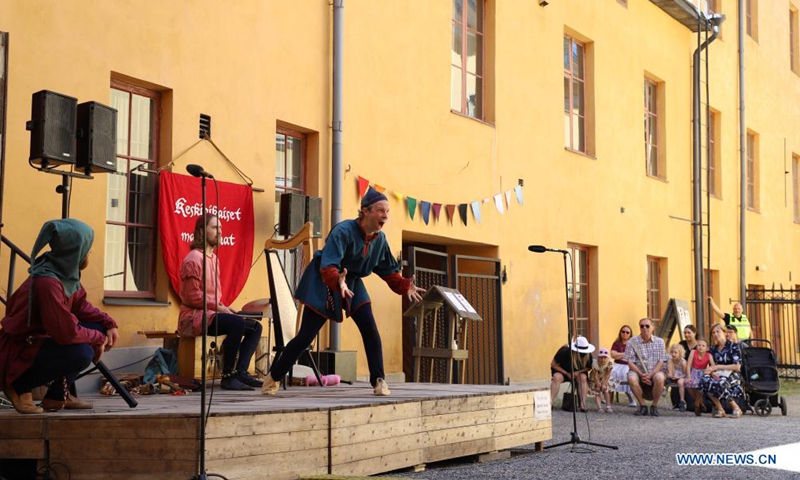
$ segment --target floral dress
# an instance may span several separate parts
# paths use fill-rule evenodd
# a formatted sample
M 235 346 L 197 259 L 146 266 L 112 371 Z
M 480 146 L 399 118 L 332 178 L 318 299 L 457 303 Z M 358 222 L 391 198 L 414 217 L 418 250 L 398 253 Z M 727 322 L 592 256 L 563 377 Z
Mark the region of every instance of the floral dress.
M 704 392 L 712 396 L 719 398 L 720 401 L 729 401 L 744 395 L 741 385 L 741 376 L 739 372 L 732 372 L 727 376 L 720 376 L 716 380 L 710 375 L 704 375 L 700 381 L 700 389 Z M 709 350 L 717 365 L 726 365 L 741 364 L 741 355 L 739 345 L 727 340 L 725 344 L 720 350 L 719 345 L 715 345 Z M 719 375 L 720 371 L 715 372 Z

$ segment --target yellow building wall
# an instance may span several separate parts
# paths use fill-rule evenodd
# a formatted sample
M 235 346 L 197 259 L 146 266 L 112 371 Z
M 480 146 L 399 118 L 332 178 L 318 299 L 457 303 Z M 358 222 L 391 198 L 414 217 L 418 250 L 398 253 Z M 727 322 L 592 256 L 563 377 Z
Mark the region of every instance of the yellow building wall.
M 502 288 L 505 376 L 518 381 L 546 378 L 553 353 L 567 340 L 561 255 L 529 253 L 531 243 L 556 248 L 577 244 L 593 247 L 596 290 L 593 341 L 609 348 L 622 324 L 632 324 L 646 314 L 646 257 L 666 258 L 665 296 L 693 300 L 692 217 L 692 56 L 698 37 L 649 1 L 559 0 L 543 8 L 536 2 L 488 2 L 487 57 L 494 66 L 488 76 L 486 123 L 450 112 L 451 2 L 349 0 L 345 5 L 344 172 L 343 217 L 353 218 L 357 210 L 356 176 L 420 200 L 449 204 L 476 202 L 513 188 L 522 178 L 525 205 L 513 201 L 502 216 L 491 203 L 482 204 L 480 225 L 470 213 L 468 226 L 444 218 L 425 226 L 418 210 L 412 221 L 403 201 L 390 195 L 391 218 L 385 230 L 395 256 L 405 241 L 425 241 L 498 256 L 507 270 L 509 280 Z M 52 190 L 61 181 L 25 166 L 29 137 L 23 126 L 30 114 L 30 94 L 43 88 L 107 104 L 111 77 L 135 79 L 164 91 L 162 165 L 197 142 L 198 114 L 212 115 L 213 140 L 265 193 L 254 193 L 256 220 L 254 259 L 274 226 L 274 133 L 279 122 L 310 130 L 308 191 L 323 197 L 324 233 L 330 229 L 331 7 L 324 1 L 157 2 L 49 1 L 0 2 L 0 30 L 10 32 L 9 99 L 3 234 L 27 250 L 43 221 L 60 216 L 60 199 Z M 760 134 L 760 211 L 747 213 L 747 282 L 768 285 L 798 279 L 800 227 L 792 222 L 791 188 L 782 163 L 800 150 L 796 108 L 798 77 L 788 69 L 788 9 L 778 2 L 759 2 L 759 43 L 747 38 L 747 126 Z M 722 195 L 712 201 L 711 268 L 719 271 L 719 304 L 725 310 L 738 295 L 739 168 L 736 12 L 724 10 L 723 38 L 710 46 L 711 106 L 721 113 Z M 565 32 L 590 43 L 594 149 L 591 157 L 564 149 L 562 42 Z M 83 276 L 92 302 L 101 305 L 105 211 L 106 179 L 100 174 L 94 181 L 75 180 L 71 216 L 83 219 L 97 230 L 92 264 Z M 665 92 L 660 120 L 665 122 L 666 180 L 646 177 L 643 137 L 643 85 L 645 77 L 660 81 Z M 387 372 L 402 372 L 402 301 L 379 278 L 366 279 L 382 338 Z M 177 298 L 168 290 L 161 266 L 158 291 L 170 307 L 106 307 L 121 324 L 122 346 L 145 344 L 137 330 L 173 328 L 177 317 Z M 222 180 L 239 181 L 209 144 L 201 143 L 176 162 L 177 173 L 188 163 L 200 163 Z M 258 262 L 235 306 L 268 295 L 264 264 Z M 368 373 L 360 336 L 351 321 L 343 323 L 342 349 L 359 351 L 358 374 Z

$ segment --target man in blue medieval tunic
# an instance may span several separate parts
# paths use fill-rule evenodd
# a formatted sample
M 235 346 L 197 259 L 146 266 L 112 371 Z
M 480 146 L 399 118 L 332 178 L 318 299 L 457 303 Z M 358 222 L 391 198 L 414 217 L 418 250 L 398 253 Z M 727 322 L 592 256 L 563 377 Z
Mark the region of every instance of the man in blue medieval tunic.
M 371 307 L 371 300 L 361 278 L 374 273 L 381 277 L 395 293 L 406 296 L 411 302 L 419 302 L 424 289 L 415 286 L 413 276 L 409 279 L 403 278 L 400 273 L 401 269 L 392 254 L 385 235 L 382 230 L 388 219 L 389 205 L 385 195 L 370 188 L 363 198 L 357 219 L 344 221 L 334 226 L 327 238 L 324 248 L 317 252 L 300 280 L 295 296 L 305 307 L 299 332 L 288 344 L 272 366 L 262 388 L 263 395 L 274 395 L 279 391 L 280 382 L 300 356 L 308 347 L 328 319 L 338 322 L 343 320 L 342 313 L 352 317 L 362 336 L 370 373 L 370 380 L 375 395 L 388 396 L 390 391 L 385 379 L 381 339 Z

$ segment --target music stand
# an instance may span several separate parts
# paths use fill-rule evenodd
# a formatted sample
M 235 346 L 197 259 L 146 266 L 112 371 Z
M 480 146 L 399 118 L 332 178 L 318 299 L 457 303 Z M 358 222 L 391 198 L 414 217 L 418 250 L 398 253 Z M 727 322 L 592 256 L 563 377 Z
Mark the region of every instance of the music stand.
M 574 398 L 572 411 L 573 429 L 570 435 L 570 440 L 552 445 L 543 448 L 548 449 L 570 444 L 574 450 L 575 445 L 581 444 L 590 445 L 616 450 L 620 447 L 582 440 L 577 431 L 577 410 L 578 400 Z M 568 279 L 567 270 L 567 257 L 570 253 L 566 250 L 561 250 L 558 252 L 562 253 L 564 269 L 565 293 L 567 312 L 568 340 L 567 345 L 571 348 L 572 339 L 574 334 L 569 316 L 569 296 L 567 284 Z M 574 362 L 570 361 L 571 388 L 574 396 L 580 394 L 577 388 L 574 373 Z

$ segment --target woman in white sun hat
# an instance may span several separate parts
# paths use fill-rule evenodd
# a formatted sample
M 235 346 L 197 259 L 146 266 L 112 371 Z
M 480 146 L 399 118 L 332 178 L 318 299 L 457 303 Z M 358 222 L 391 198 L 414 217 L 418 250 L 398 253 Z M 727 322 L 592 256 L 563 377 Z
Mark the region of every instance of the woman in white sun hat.
M 585 402 L 588 389 L 588 379 L 587 375 L 592 366 L 592 360 L 591 353 L 595 350 L 594 346 L 590 344 L 586 338 L 582 336 L 578 336 L 576 340 L 569 346 L 562 346 L 556 353 L 551 362 L 551 405 L 558 394 L 561 383 L 571 381 L 573 370 L 575 377 L 575 384 L 578 389 L 580 402 L 579 407 L 581 411 L 586 411 Z

